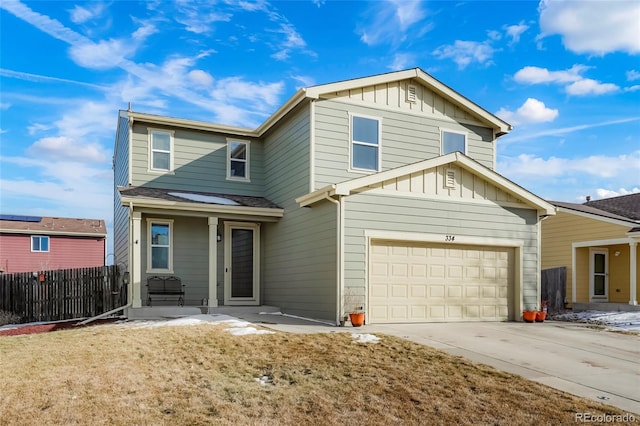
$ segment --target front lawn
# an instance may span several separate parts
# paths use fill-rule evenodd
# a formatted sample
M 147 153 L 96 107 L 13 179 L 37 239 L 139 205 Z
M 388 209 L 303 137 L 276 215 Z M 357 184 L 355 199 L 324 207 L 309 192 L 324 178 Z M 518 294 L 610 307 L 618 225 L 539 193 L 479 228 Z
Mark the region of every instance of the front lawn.
M 623 415 L 620 410 L 593 402 L 423 346 L 391 336 L 379 336 L 379 343 L 357 343 L 349 332 L 306 335 L 281 333 L 269 334 L 232 335 L 225 324 L 149 328 L 134 328 L 115 325 L 105 325 L 39 334 L 0 337 L 0 411 L 3 425 L 88 425 L 107 424 L 111 425 L 308 424 L 326 425 L 349 424 L 387 425 L 516 424 L 573 424 L 577 413 Z

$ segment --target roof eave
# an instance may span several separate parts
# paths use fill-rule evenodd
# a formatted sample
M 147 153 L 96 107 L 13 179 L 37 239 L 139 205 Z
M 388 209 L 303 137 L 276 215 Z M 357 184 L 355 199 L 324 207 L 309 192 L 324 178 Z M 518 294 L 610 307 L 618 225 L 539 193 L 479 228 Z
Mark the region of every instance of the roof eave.
M 144 199 L 123 195 L 121 199 L 122 206 L 127 206 L 131 205 L 138 208 L 150 208 L 205 212 L 213 213 L 230 214 L 248 215 L 279 218 L 284 216 L 284 209 L 280 208 L 255 207 L 245 206 L 231 206 L 215 204 L 193 203 L 151 199 Z

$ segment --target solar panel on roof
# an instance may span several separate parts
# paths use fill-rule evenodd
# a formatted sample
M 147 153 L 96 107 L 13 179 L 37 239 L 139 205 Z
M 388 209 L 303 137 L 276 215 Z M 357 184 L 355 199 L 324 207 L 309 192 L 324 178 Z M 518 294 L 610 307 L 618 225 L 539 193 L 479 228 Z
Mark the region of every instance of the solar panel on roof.
M 12 215 L 0 214 L 0 220 L 14 221 L 31 222 L 40 222 L 42 221 L 42 217 L 33 216 L 17 215 Z

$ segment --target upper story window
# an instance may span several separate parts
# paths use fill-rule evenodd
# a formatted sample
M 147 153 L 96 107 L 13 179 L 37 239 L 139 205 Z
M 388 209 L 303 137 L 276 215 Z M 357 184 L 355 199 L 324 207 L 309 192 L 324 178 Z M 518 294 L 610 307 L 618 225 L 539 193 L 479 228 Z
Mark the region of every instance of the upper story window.
M 441 154 L 443 155 L 454 152 L 460 152 L 466 155 L 466 134 L 464 133 L 446 130 L 441 130 Z
M 173 221 L 169 220 L 155 219 L 148 219 L 148 264 L 147 269 L 150 271 L 159 271 L 168 272 L 172 271 L 172 225 Z
M 149 169 L 155 171 L 173 171 L 173 132 L 169 131 L 154 129 L 149 129 Z
M 49 237 L 47 236 L 31 236 L 31 251 L 34 252 L 49 252 Z
M 351 168 L 359 170 L 380 171 L 380 145 L 381 123 L 381 119 L 352 115 L 351 120 Z
M 244 141 L 228 139 L 227 142 L 227 178 L 237 180 L 249 180 L 249 168 L 250 154 L 249 150 L 250 146 L 249 141 Z

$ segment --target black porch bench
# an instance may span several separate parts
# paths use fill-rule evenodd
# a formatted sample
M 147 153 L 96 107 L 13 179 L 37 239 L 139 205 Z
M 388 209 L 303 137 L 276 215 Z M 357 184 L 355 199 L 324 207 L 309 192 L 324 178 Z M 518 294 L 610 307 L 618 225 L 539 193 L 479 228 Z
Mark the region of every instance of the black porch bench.
M 185 285 L 181 283 L 181 279 L 175 276 L 152 276 L 147 278 L 147 305 L 152 307 L 152 297 L 158 296 L 167 297 L 177 297 L 177 300 L 180 306 L 184 306 L 184 297 L 185 293 L 184 289 Z

